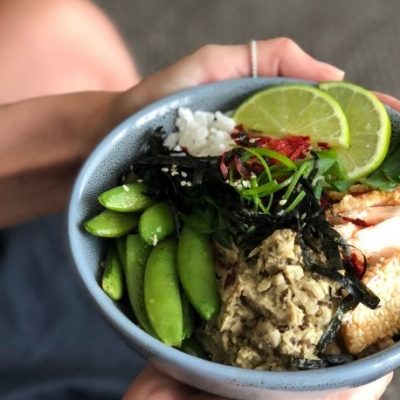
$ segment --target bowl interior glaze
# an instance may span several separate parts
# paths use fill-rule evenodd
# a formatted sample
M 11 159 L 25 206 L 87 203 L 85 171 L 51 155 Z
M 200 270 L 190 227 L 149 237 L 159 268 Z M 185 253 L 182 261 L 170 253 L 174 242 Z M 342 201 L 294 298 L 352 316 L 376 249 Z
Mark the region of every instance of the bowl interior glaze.
M 366 358 L 344 365 L 320 370 L 292 372 L 266 372 L 240 369 L 199 359 L 167 346 L 147 334 L 135 325 L 124 313 L 122 309 L 107 297 L 100 287 L 97 280 L 99 264 L 104 252 L 104 242 L 85 233 L 82 227 L 83 222 L 101 210 L 96 198 L 100 193 L 116 184 L 118 179 L 138 154 L 147 136 L 161 125 L 167 133 L 173 131 L 177 108 L 184 106 L 193 110 L 224 111 L 232 110 L 249 95 L 267 86 L 291 82 L 313 84 L 309 82 L 279 78 L 248 78 L 231 81 L 225 81 L 184 91 L 157 102 L 134 114 L 114 129 L 95 149 L 84 164 L 74 185 L 69 207 L 68 220 L 68 229 L 70 245 L 76 268 L 77 275 L 102 314 L 125 339 L 128 344 L 150 359 L 166 373 L 193 386 L 218 394 L 239 399 L 261 399 L 266 393 L 273 398 L 282 398 L 282 390 L 286 393 L 297 393 L 296 398 L 311 398 L 306 392 L 352 387 L 367 383 L 383 375 L 400 365 L 400 343 Z M 388 110 L 395 130 L 399 130 L 400 118 L 398 113 Z

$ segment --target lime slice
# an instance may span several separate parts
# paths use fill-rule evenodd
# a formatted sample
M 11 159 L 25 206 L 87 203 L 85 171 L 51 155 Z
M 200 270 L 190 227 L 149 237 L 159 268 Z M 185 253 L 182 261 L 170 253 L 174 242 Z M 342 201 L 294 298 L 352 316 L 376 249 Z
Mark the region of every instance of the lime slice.
M 318 85 L 321 89 L 333 97 L 342 107 L 348 121 L 350 132 L 350 139 L 351 143 L 349 149 L 337 149 L 337 153 L 339 161 L 347 172 L 348 178 L 354 180 L 360 179 L 366 176 L 376 169 L 383 161 L 387 153 L 390 141 L 391 133 L 391 124 L 385 108 L 375 95 L 369 91 L 363 88 L 353 84 L 342 82 L 325 82 Z
M 290 135 L 296 135 L 309 136 L 312 143 L 325 142 L 332 146 L 349 147 L 349 131 L 346 118 L 339 104 L 331 97 L 322 91 L 314 87 L 306 85 L 283 85 L 269 88 L 255 94 L 238 107 L 233 117 L 237 123 L 243 125 L 245 129 L 258 132 L 273 137 L 282 137 Z

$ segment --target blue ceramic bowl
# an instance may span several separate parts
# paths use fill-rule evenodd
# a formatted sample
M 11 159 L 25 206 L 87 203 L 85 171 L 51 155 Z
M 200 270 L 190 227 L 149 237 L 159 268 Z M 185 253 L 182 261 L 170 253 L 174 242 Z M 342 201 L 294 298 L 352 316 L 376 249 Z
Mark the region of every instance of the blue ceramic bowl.
M 107 297 L 98 284 L 98 267 L 104 253 L 104 242 L 85 233 L 82 227 L 83 222 L 101 210 L 96 198 L 100 193 L 116 184 L 121 174 L 138 155 L 141 145 L 155 128 L 163 126 L 166 131 L 173 131 L 177 108 L 181 106 L 189 107 L 194 110 L 223 111 L 231 110 L 252 93 L 267 86 L 297 81 L 279 78 L 269 78 L 255 79 L 249 78 L 232 81 L 225 81 L 184 91 L 157 102 L 131 116 L 112 131 L 97 147 L 85 163 L 75 183 L 69 208 L 68 225 L 70 245 L 75 262 L 77 275 L 102 314 L 133 348 L 156 364 L 165 373 L 192 386 L 220 395 L 237 399 L 309 399 L 327 391 L 335 392 L 368 383 L 382 376 L 400 365 L 400 342 L 390 348 L 363 359 L 345 365 L 318 370 L 293 372 L 267 372 L 242 369 L 219 364 L 197 358 L 165 345 L 147 334 L 133 323 L 115 303 Z M 389 110 L 391 119 L 398 129 L 400 118 L 399 114 Z

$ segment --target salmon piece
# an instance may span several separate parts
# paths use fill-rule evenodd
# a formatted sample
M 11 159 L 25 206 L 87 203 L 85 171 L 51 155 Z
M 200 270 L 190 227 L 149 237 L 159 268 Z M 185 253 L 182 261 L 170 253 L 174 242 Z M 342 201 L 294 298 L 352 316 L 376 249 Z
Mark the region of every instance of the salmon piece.
M 342 200 L 332 206 L 332 215 L 348 212 L 361 211 L 366 209 L 367 207 L 386 206 L 400 206 L 400 188 L 390 192 L 375 190 L 355 196 L 349 194 L 344 196 Z
M 344 196 L 342 200 L 332 206 L 327 215 L 328 220 L 344 239 L 363 253 L 367 257 L 368 268 L 362 280 L 381 300 L 379 307 L 374 311 L 361 304 L 345 315 L 340 331 L 346 347 L 350 353 L 357 354 L 389 337 L 400 333 L 400 192 L 400 188 L 392 192 L 386 192 L 375 190 L 355 196 L 349 194 Z
M 361 304 L 356 307 L 353 311 L 346 313 L 341 328 L 341 334 L 348 351 L 353 354 L 358 354 L 370 346 L 386 338 L 400 333 L 400 251 L 393 251 L 388 257 L 370 258 L 371 264 L 362 280 L 381 300 L 378 309 L 372 310 Z
M 385 220 L 375 225 L 362 229 L 358 229 L 354 230 L 351 236 L 347 239 L 348 243 L 354 246 L 366 256 L 369 263 L 370 263 L 369 257 L 385 253 L 390 250 L 400 250 L 400 238 L 399 234 L 400 230 L 400 216 L 396 216 Z

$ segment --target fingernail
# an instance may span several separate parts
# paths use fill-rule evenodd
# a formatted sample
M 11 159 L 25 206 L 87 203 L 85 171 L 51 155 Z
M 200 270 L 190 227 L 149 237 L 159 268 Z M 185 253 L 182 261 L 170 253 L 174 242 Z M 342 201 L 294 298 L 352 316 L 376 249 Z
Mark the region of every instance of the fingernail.
M 327 63 L 323 63 L 329 76 L 329 79 L 334 80 L 343 80 L 345 76 L 345 71 L 342 70 L 338 68 L 337 67 Z

